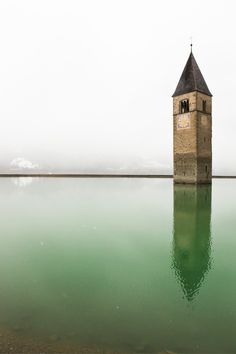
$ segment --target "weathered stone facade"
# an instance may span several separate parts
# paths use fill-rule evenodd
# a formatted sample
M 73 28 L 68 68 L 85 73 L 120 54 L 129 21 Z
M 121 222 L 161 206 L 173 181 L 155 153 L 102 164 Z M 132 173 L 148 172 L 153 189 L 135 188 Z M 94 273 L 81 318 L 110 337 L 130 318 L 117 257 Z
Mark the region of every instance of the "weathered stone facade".
M 194 73 L 194 68 L 191 68 L 190 74 L 194 74 L 193 77 L 194 81 L 193 83 L 195 90 L 189 92 L 181 93 L 185 90 L 183 79 L 181 76 L 181 89 L 177 88 L 175 93 L 173 96 L 173 118 L 174 154 L 174 183 L 211 183 L 212 173 L 212 98 L 208 88 L 204 91 L 207 93 L 199 92 L 194 75 L 196 76 L 201 74 L 198 66 L 199 73 Z M 182 76 L 185 74 L 184 80 L 187 80 L 188 85 L 186 89 L 192 89 L 191 85 L 191 76 L 189 80 L 187 72 L 183 72 Z M 182 107 L 182 102 L 184 102 L 186 106 Z M 204 80 L 202 76 L 200 80 Z M 191 59 L 192 54 L 191 52 L 190 59 Z
M 173 98 L 174 106 L 173 126 L 174 128 L 174 181 L 177 183 L 210 183 L 212 174 L 212 128 L 211 105 L 211 97 L 210 97 L 196 91 L 191 93 L 178 96 Z M 179 108 L 180 102 L 185 99 L 189 99 L 189 112 L 185 113 L 180 113 Z M 189 127 L 179 127 L 178 124 L 179 119 L 184 118 L 185 115 L 189 117 Z M 204 99 L 206 102 L 206 112 L 201 111 Z

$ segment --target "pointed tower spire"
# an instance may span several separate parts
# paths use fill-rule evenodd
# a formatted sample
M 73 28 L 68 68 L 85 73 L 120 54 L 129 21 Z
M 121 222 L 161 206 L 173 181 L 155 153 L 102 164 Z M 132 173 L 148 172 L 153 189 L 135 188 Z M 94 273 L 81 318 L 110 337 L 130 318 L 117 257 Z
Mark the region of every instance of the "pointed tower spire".
M 202 74 L 200 70 L 192 52 L 192 42 L 191 45 L 191 51 L 189 57 L 182 74 L 178 84 L 174 93 L 172 97 L 178 96 L 183 94 L 188 93 L 195 91 L 196 91 L 200 92 L 209 96 L 212 96 L 211 92 L 210 92 Z

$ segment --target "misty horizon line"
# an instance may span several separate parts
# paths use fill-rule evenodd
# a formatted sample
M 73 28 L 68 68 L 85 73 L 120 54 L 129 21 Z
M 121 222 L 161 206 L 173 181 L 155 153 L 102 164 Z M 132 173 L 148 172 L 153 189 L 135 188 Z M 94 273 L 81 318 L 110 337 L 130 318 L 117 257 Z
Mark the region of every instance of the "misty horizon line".
M 173 174 L 159 174 L 151 173 L 153 174 L 147 173 L 121 173 L 123 174 L 115 173 L 96 173 L 98 172 L 92 173 L 54 173 L 50 172 L 46 173 L 39 173 L 41 172 L 34 173 L 30 172 L 26 173 L 19 172 L 17 173 L 11 172 L 13 173 L 1 173 L 0 171 L 0 178 L 3 177 L 10 177 L 23 178 L 27 177 L 31 178 L 42 177 L 125 177 L 130 178 L 128 177 L 137 178 L 169 178 L 173 179 Z M 212 175 L 212 178 L 221 179 L 232 179 L 236 178 L 236 175 Z
M 155 158 L 139 156 L 134 156 L 132 159 L 130 156 L 120 157 L 112 159 L 111 158 L 105 159 L 94 159 L 88 158 L 68 160 L 69 159 L 60 161 L 55 159 L 49 163 L 48 161 L 44 163 L 41 161 L 32 161 L 23 157 L 17 157 L 12 160 L 5 161 L 0 163 L 0 175 L 80 175 L 134 175 L 173 176 L 173 166 L 164 163 L 158 162 Z M 212 176 L 236 176 L 236 172 L 224 170 L 219 171 L 213 168 Z

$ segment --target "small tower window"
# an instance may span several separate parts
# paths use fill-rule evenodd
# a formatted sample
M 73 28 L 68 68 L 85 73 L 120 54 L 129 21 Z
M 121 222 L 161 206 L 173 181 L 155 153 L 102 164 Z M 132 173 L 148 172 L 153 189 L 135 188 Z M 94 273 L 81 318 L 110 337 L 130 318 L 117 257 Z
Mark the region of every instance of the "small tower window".
M 206 100 L 202 100 L 202 111 L 205 112 L 206 112 L 206 102 L 207 104 Z
M 208 167 L 209 166 L 205 165 L 205 170 L 206 174 L 208 171 Z
M 184 113 L 189 112 L 189 100 L 187 99 L 183 100 L 180 102 L 180 113 Z

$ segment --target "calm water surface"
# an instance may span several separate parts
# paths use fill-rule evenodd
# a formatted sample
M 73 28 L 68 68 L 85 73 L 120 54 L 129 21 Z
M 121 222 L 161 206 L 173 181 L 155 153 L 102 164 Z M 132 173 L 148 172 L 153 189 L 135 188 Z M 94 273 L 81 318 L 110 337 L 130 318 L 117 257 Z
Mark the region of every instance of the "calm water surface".
M 178 353 L 236 353 L 236 278 L 235 274 L 236 266 L 236 180 L 214 180 L 212 186 L 174 186 L 171 179 L 145 179 L 33 178 L 1 178 L 0 186 L 0 326 L 16 332 L 20 336 L 38 338 L 42 341 L 52 338 L 60 343 L 64 341 L 113 349 L 122 352 L 157 353 L 166 350 Z

